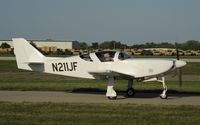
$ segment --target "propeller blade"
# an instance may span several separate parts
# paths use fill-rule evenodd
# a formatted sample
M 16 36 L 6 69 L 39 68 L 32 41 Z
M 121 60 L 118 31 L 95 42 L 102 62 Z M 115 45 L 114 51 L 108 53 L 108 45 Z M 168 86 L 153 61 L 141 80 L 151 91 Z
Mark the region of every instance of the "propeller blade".
M 182 70 L 183 69 L 179 68 L 177 70 L 178 75 L 179 89 L 180 93 L 182 90 Z M 176 49 L 176 56 L 177 60 L 180 60 L 179 54 L 178 43 L 175 43 Z
M 178 74 L 179 86 L 179 90 L 181 93 L 182 89 L 182 69 L 180 67 L 178 70 Z
M 175 42 L 176 50 L 176 55 L 178 61 L 180 59 L 179 56 L 178 44 L 176 43 Z
M 177 69 L 173 71 L 171 77 L 175 77 L 179 74 L 178 73 Z

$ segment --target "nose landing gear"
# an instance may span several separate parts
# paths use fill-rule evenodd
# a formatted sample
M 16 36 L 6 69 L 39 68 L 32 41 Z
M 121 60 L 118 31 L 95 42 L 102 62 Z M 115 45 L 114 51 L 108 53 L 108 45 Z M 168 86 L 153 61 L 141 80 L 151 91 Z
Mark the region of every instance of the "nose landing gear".
M 116 100 L 117 98 L 117 94 L 113 87 L 114 87 L 115 81 L 114 77 L 109 77 L 108 79 L 108 83 L 107 88 L 106 97 L 111 100 Z M 161 80 L 157 79 L 153 81 L 156 81 L 161 82 L 163 86 L 163 91 L 160 95 L 160 98 L 163 99 L 167 99 L 168 97 L 167 91 L 167 87 L 165 83 L 165 77 L 161 77 L 163 78 Z M 128 81 L 128 89 L 126 91 L 126 96 L 129 97 L 133 97 L 135 94 L 135 89 L 133 87 L 133 79 L 129 80 Z
M 167 99 L 168 97 L 167 91 L 167 87 L 165 83 L 165 77 L 162 77 L 162 80 L 158 80 L 159 83 L 160 81 L 163 85 L 163 91 L 161 95 L 160 93 L 160 98 L 163 99 Z

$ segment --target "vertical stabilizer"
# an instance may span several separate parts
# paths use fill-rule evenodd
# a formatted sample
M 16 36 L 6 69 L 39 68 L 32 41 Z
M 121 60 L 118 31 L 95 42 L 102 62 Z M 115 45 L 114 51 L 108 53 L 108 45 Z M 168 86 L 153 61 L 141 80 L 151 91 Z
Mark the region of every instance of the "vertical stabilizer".
M 23 69 L 29 70 L 33 70 L 30 65 L 31 64 L 40 64 L 44 63 L 45 57 L 45 56 L 36 49 L 27 41 L 23 38 L 13 38 L 14 53 L 15 54 L 18 68 Z

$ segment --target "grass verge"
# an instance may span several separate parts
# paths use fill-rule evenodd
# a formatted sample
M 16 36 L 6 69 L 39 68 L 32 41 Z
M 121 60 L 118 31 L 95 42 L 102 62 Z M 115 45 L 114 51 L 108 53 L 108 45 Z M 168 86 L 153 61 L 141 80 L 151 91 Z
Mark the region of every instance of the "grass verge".
M 107 81 L 103 80 L 88 80 L 84 79 L 74 80 L 41 80 L 36 79 L 32 80 L 22 80 L 24 81 L 18 80 L 2 80 L 0 83 L 0 90 L 11 90 L 30 91 L 57 91 L 76 92 L 82 91 L 82 92 L 86 91 L 95 92 L 105 92 L 106 90 Z M 149 82 L 147 83 L 138 83 L 134 84 L 134 88 L 138 91 L 144 91 L 142 92 L 149 91 L 156 92 L 160 93 L 162 90 L 162 84 L 157 82 Z M 198 81 L 186 81 L 183 83 L 182 90 L 183 92 L 198 93 L 200 93 L 200 82 Z M 115 86 L 115 90 L 119 92 L 124 92 L 127 88 L 127 81 L 121 80 L 119 80 Z M 169 92 L 178 92 L 179 90 L 179 84 L 175 81 L 168 81 L 167 84 Z
M 27 124 L 31 125 L 35 124 L 46 125 L 53 125 L 57 124 L 62 125 L 104 125 L 104 124 L 109 125 L 158 125 L 156 124 L 163 125 L 196 125 L 200 123 L 200 106 L 164 106 L 144 105 L 122 104 L 89 104 L 67 103 L 12 103 L 0 102 L 0 124 L 6 124 L 13 125 L 11 124 L 19 125 L 23 125 Z

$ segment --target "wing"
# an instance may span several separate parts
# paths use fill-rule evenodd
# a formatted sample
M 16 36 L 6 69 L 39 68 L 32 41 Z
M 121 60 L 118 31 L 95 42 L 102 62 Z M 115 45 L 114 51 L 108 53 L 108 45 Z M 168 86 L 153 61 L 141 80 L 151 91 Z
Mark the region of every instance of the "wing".
M 127 74 L 121 73 L 116 71 L 110 70 L 105 70 L 107 71 L 104 70 L 102 71 L 90 71 L 89 73 L 95 77 L 95 78 L 104 79 L 110 76 L 113 76 L 118 79 L 133 79 L 134 77 L 134 76 Z

